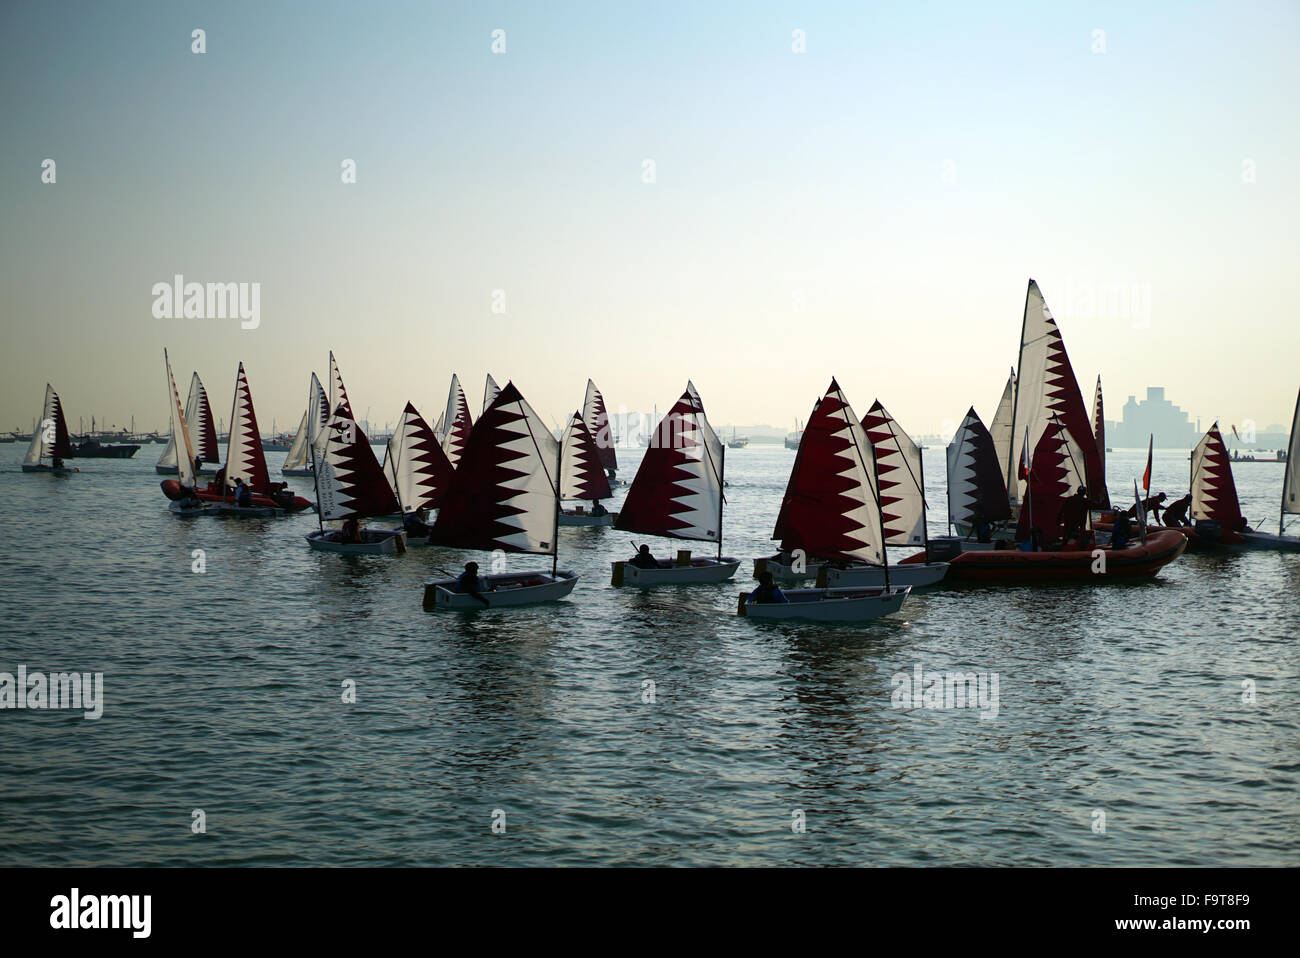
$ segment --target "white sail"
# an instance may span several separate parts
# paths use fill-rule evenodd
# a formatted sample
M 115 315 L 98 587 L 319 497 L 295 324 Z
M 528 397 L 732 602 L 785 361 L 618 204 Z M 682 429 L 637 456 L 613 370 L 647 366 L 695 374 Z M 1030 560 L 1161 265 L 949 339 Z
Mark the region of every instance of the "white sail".
M 978 512 L 991 523 L 1009 518 L 1010 514 L 1000 462 L 997 458 L 991 437 L 972 406 L 947 449 L 948 510 L 950 523 L 973 524 Z
M 601 465 L 599 452 L 594 438 L 588 429 L 581 412 L 574 412 L 564 432 L 561 455 L 560 490 L 561 498 L 567 500 L 599 500 L 609 498 L 612 493 L 606 474 Z
M 350 404 L 337 362 L 331 350 L 329 355 L 330 375 L 330 384 L 327 407 L 327 415 L 331 415 L 341 405 L 346 405 L 350 410 Z
M 988 429 L 1002 474 L 1005 488 L 1008 474 L 1008 464 L 1011 460 L 1014 402 L 1016 383 L 1016 375 L 1013 367 L 1008 379 L 994 416 Z
M 24 464 L 31 465 L 35 464 L 43 458 L 60 458 L 69 456 L 71 452 L 68 434 L 60 400 L 51 385 L 47 383 L 41 419 L 33 433 L 32 439 L 24 458 Z
M 438 506 L 445 492 L 453 470 L 433 432 L 412 404 L 408 402 L 388 442 L 385 455 L 384 472 L 398 499 L 404 514 Z
M 472 428 L 472 421 L 467 403 L 457 375 L 453 373 L 451 381 L 446 408 L 441 421 L 443 430 L 439 435 L 443 450 L 453 467 L 457 465 Z
M 324 457 L 329 437 L 328 427 L 332 412 L 327 395 L 316 374 L 312 372 L 307 410 L 309 417 L 309 457 L 313 452 L 317 460 Z M 306 459 L 302 467 L 307 465 Z
M 371 517 L 391 514 L 399 509 L 398 502 L 362 429 L 352 418 L 350 408 L 345 401 L 338 406 L 326 430 L 328 437 L 325 456 L 315 461 L 314 473 L 318 502 L 318 511 L 322 520 L 341 520 L 353 517 Z
M 1298 395 L 1290 436 L 1283 486 L 1282 507 L 1282 514 L 1300 514 L 1300 467 L 1296 464 L 1300 456 L 1300 395 Z
M 309 433 L 310 429 L 310 411 L 305 410 L 286 455 L 282 469 L 302 469 L 310 455 Z
M 164 356 L 168 385 L 171 427 L 171 432 L 174 445 L 178 479 L 181 486 L 192 488 L 196 486 L 197 479 L 194 467 L 194 445 L 191 439 L 188 422 L 182 409 L 166 348 Z M 193 395 L 193 379 L 191 392 Z
M 500 393 L 500 388 L 490 373 L 488 373 L 486 379 L 483 400 L 481 408 L 481 414 L 486 411 L 496 397 Z
M 887 545 L 923 545 L 927 542 L 926 511 L 920 450 L 880 402 L 876 401 L 862 422 L 874 452 L 885 540 Z

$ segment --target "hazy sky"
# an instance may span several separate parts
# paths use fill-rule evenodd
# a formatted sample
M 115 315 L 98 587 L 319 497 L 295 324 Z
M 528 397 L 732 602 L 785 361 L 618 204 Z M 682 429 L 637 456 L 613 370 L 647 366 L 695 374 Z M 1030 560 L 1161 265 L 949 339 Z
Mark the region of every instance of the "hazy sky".
M 1300 123 L 1300 6 L 1293 2 L 1038 4 L 895 3 L 181 3 L 169 2 L 7 3 L 0 7 L 1 182 L 0 263 L 5 339 L 0 428 L 28 427 L 51 380 L 71 416 L 166 427 L 162 346 L 169 346 L 180 388 L 196 367 L 226 420 L 237 362 L 245 362 L 262 429 L 295 427 L 306 401 L 309 377 L 334 349 L 358 414 L 392 421 L 409 398 L 433 421 L 456 371 L 478 412 L 484 373 L 515 382 L 546 420 L 564 421 L 593 377 L 612 408 L 665 409 L 693 378 L 715 423 L 794 425 L 834 374 L 861 414 L 876 396 L 913 433 L 937 432 L 973 404 L 988 419 L 1016 355 L 1026 279 L 1036 277 L 1061 327 L 1087 401 L 1100 371 L 1114 419 L 1128 394 L 1163 384 L 1172 400 L 1203 420 L 1289 422 L 1300 379 Z M 237 319 L 154 319 L 152 286 L 181 273 L 188 281 L 261 283 L 260 328 L 244 330 Z M 193 29 L 206 30 L 206 54 L 191 53 Z M 356 184 L 340 182 L 344 159 L 356 161 Z M 56 160 L 56 183 L 41 183 L 44 159 Z M 496 29 L 505 30 L 505 53 L 491 52 Z M 494 290 L 504 290 L 505 314 L 492 312 Z

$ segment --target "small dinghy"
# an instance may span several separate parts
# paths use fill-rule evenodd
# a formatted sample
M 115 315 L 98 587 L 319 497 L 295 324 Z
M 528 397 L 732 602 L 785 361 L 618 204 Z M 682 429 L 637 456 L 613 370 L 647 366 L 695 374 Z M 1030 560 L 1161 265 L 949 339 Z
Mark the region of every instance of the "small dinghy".
M 1191 458 L 1191 489 L 1192 501 L 1188 514 L 1200 545 L 1212 547 L 1243 547 L 1248 544 L 1244 534 L 1250 530 L 1241 512 L 1229 455 L 1216 421 L 1194 449 Z
M 595 439 L 585 423 L 581 412 L 574 412 L 565 430 L 561 453 L 561 499 L 569 501 L 585 501 L 593 503 L 589 512 L 582 507 L 561 510 L 559 521 L 560 526 L 611 526 L 615 517 L 600 505 L 600 500 L 610 498 L 612 494 L 607 475 L 601 464 L 599 450 Z
M 892 538 L 901 544 L 926 541 L 918 460 L 920 453 L 877 402 L 871 417 L 876 442 L 858 419 L 834 378 L 805 425 L 772 536 L 780 541 L 783 556 L 800 557 L 805 573 L 816 564 L 820 583 L 827 583 L 834 571 L 835 577 L 879 578 L 881 586 L 796 589 L 783 594 L 801 607 L 794 612 L 782 611 L 786 603 L 750 602 L 739 612 L 774 618 L 797 617 L 839 621 L 877 617 L 897 610 L 912 587 L 895 585 L 885 544 Z M 756 579 L 768 571 L 777 579 L 772 560 L 754 563 Z M 877 459 L 890 459 L 884 486 Z M 890 512 L 884 513 L 882 488 L 889 489 Z M 942 576 L 947 570 L 938 567 L 927 574 Z
M 207 394 L 197 372 L 193 372 L 184 413 L 184 418 L 190 441 L 190 449 L 200 461 L 196 470 L 197 475 L 210 475 L 216 472 L 220 462 L 220 452 L 215 426 Z M 176 435 L 172 433 L 155 467 L 156 473 L 163 475 L 178 475 Z
M 825 564 L 816 581 L 818 588 L 857 587 L 885 588 L 889 584 L 925 587 L 940 583 L 948 571 L 947 562 L 927 560 L 930 553 L 926 509 L 924 473 L 920 450 L 877 399 L 861 423 L 874 452 L 876 477 L 886 547 L 919 546 L 924 550 L 904 567 L 898 564 L 888 568 L 880 565 L 836 562 Z
M 426 523 L 428 515 L 439 508 L 454 471 L 434 432 L 409 401 L 387 445 L 384 464 L 384 472 L 400 506 L 402 526 L 408 533 L 407 546 L 423 546 L 428 544 L 429 527 Z
M 24 473 L 47 473 L 61 476 L 80 471 L 75 468 L 63 466 L 63 460 L 71 456 L 71 442 L 61 401 L 51 385 L 47 383 L 41 419 L 33 435 L 21 467 Z
M 897 612 L 911 590 L 911 586 L 892 586 L 888 588 L 839 588 L 787 590 L 783 593 L 787 600 L 783 603 L 758 603 L 750 593 L 740 593 L 737 614 L 750 618 L 772 620 L 806 620 L 822 622 L 843 623 L 867 621 Z
M 399 510 L 399 505 L 364 432 L 354 419 L 350 407 L 345 400 L 335 411 L 327 428 L 324 457 L 314 460 L 313 470 L 318 506 L 319 529 L 305 537 L 313 550 L 351 555 L 380 555 L 406 551 L 405 536 L 401 530 L 365 529 L 360 524 L 360 519 L 391 514 Z M 341 527 L 325 529 L 325 521 L 341 523 Z
M 519 553 L 552 556 L 551 571 L 494 569 L 491 575 L 477 577 L 463 589 L 458 578 L 427 581 L 423 591 L 423 609 L 468 611 L 558 601 L 571 593 L 579 578 L 575 572 L 558 570 L 557 536 L 560 489 L 560 445 L 511 381 L 493 399 L 466 439 L 429 536 L 430 545 L 487 552 Z
M 612 585 L 644 587 L 717 583 L 733 578 L 741 560 L 722 555 L 724 447 L 708 423 L 701 399 L 690 381 L 684 394 L 657 426 L 614 526 L 618 530 L 719 544 L 714 558 L 693 558 L 687 550 L 679 551 L 676 561 L 653 558 L 647 549 L 632 560 L 612 563 Z

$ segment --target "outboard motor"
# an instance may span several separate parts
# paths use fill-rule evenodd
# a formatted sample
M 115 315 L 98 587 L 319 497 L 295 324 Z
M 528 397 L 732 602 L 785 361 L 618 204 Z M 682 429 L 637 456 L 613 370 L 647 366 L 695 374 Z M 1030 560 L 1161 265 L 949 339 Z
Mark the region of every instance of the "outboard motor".
M 961 539 L 953 536 L 931 537 L 929 543 L 929 550 L 927 560 L 931 562 L 948 562 L 956 558 L 963 551 Z

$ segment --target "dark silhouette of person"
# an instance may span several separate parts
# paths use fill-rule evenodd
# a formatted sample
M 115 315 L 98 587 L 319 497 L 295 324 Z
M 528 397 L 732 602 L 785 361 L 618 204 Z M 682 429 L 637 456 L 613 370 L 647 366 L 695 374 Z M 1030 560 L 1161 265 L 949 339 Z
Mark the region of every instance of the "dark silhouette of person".
M 629 562 L 629 564 L 638 568 L 650 569 L 659 567 L 659 563 L 650 552 L 648 545 L 641 545 L 637 553 Z
M 775 583 L 773 574 L 765 570 L 758 576 L 759 586 L 752 591 L 749 598 L 756 603 L 787 603 L 789 600 Z
M 487 607 L 489 606 L 489 602 L 481 593 L 479 588 L 478 569 L 477 563 L 471 561 L 465 564 L 465 571 L 457 578 L 453 592 L 470 595 Z

